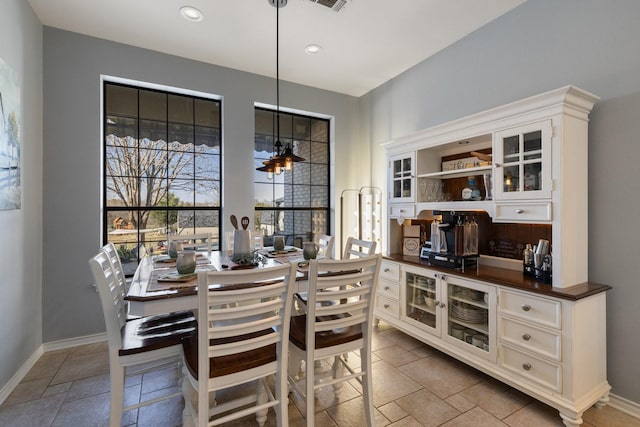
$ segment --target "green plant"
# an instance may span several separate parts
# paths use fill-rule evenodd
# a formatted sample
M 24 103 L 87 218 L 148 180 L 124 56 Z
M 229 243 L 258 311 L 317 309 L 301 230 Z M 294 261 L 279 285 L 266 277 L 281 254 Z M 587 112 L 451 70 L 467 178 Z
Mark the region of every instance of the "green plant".
M 256 251 L 246 254 L 234 254 L 231 259 L 235 264 L 244 265 L 251 264 L 256 265 L 260 263 L 264 265 L 267 261 L 265 257 L 257 252 Z

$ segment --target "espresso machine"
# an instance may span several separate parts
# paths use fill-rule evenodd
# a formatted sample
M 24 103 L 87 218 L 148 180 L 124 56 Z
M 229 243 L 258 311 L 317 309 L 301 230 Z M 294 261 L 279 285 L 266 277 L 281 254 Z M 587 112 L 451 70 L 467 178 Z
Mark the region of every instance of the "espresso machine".
M 464 272 L 466 267 L 477 266 L 478 250 L 478 225 L 472 215 L 466 212 L 444 211 L 433 211 L 434 220 L 431 225 L 431 236 L 429 243 L 422 247 L 420 257 L 428 260 L 431 265 L 462 270 Z

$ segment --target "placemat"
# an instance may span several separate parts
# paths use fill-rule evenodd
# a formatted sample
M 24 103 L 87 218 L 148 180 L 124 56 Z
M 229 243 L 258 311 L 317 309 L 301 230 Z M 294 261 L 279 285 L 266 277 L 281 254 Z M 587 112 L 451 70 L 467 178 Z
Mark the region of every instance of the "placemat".
M 197 283 L 197 272 L 205 270 L 215 270 L 214 266 L 210 264 L 205 265 L 200 265 L 196 268 L 196 272 L 185 275 L 180 275 L 176 271 L 168 269 L 161 269 L 152 271 L 149 279 L 149 283 L 147 288 L 147 292 L 154 292 L 172 290 L 176 290 L 195 287 Z

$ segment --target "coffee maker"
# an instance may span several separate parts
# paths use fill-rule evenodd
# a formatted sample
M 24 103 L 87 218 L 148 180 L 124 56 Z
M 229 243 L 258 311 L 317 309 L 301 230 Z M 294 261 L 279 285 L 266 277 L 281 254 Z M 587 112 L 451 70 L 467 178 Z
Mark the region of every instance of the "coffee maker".
M 434 221 L 431 228 L 432 234 L 430 247 L 423 247 L 420 257 L 428 260 L 430 264 L 442 267 L 458 269 L 464 271 L 466 267 L 477 265 L 478 251 L 478 226 L 473 217 L 466 212 L 444 211 L 433 211 Z M 436 229 L 438 234 L 434 235 Z

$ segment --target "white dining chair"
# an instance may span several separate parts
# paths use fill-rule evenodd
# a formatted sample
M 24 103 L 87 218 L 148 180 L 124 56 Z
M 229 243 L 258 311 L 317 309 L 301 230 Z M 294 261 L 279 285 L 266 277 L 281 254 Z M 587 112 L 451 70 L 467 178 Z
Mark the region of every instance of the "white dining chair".
M 102 250 L 88 261 L 98 288 L 107 331 L 109 354 L 111 397 L 110 408 L 110 427 L 120 427 L 123 412 L 148 405 L 180 395 L 180 391 L 123 407 L 125 375 L 137 375 L 174 365 L 178 365 L 180 361 L 181 339 L 196 332 L 196 319 L 191 311 L 176 312 L 163 315 L 144 317 L 128 320 L 126 314 L 119 283 L 107 253 Z
M 334 258 L 334 245 L 335 237 L 330 235 L 322 234 L 317 234 L 315 237 L 315 243 L 317 243 L 319 248 L 318 255 L 323 256 L 327 258 Z
M 287 364 L 289 325 L 297 263 L 247 270 L 215 271 L 205 271 L 198 273 L 198 335 L 183 340 L 184 375 L 183 386 L 185 408 L 182 425 L 199 427 L 221 425 L 254 413 L 259 426 L 264 426 L 269 408 L 275 409 L 277 426 L 288 427 Z M 257 390 L 253 393 L 226 401 L 218 401 L 219 391 L 251 382 L 257 382 Z M 275 374 L 275 393 L 270 389 L 266 380 Z
M 170 234 L 168 237 L 168 242 L 170 246 L 171 241 L 178 241 L 183 243 L 183 248 L 188 249 L 201 250 L 206 249 L 208 253 L 212 251 L 212 233 L 208 232 L 202 232 L 204 233 L 184 234 Z
M 289 381 L 291 386 L 306 399 L 306 426 L 313 426 L 315 413 L 314 396 L 317 389 L 330 385 L 334 386 L 334 391 L 338 393 L 342 382 L 357 379 L 362 385 L 367 426 L 372 427 L 374 422 L 373 392 L 371 374 L 371 350 L 372 325 L 375 290 L 381 259 L 381 254 L 361 258 L 337 260 L 325 259 L 311 260 L 309 272 L 309 289 L 306 314 L 292 317 L 290 329 L 290 362 Z M 326 372 L 333 377 L 328 381 L 320 382 L 320 375 L 314 368 L 317 361 L 333 357 L 333 365 L 331 370 Z M 359 350 L 361 363 L 359 370 L 352 368 L 343 358 L 343 354 Z M 303 388 L 299 387 L 298 369 L 300 360 L 304 360 L 306 368 Z M 357 283 L 359 286 L 346 286 Z
M 364 257 L 369 256 L 375 253 L 376 247 L 376 241 L 367 241 L 358 239 L 353 237 L 349 237 L 346 242 L 345 248 L 342 257 L 343 259 L 347 259 L 355 257 Z
M 100 248 L 108 257 L 116 277 L 117 282 L 123 299 L 128 289 L 126 277 L 120 258 L 119 254 L 116 247 L 114 243 L 110 242 Z

